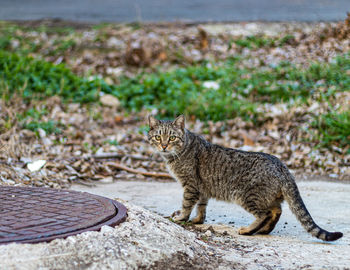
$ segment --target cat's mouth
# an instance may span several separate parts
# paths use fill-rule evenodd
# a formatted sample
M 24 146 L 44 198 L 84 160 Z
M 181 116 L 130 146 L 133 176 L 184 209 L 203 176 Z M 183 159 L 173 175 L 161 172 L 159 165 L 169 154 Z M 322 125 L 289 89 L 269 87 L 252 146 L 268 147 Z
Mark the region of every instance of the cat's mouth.
M 169 153 L 170 152 L 168 148 L 169 147 L 158 147 L 158 151 L 162 153 Z
M 160 154 L 171 154 L 174 152 L 169 150 L 169 149 L 163 149 L 159 150 Z

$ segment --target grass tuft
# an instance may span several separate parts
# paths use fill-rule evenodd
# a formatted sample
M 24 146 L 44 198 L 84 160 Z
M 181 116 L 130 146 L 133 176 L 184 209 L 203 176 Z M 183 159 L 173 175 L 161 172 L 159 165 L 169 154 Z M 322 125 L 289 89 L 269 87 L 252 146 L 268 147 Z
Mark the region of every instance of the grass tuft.
M 77 76 L 70 70 L 62 64 L 56 65 L 42 60 L 38 60 L 27 56 L 21 56 L 17 54 L 0 51 L 0 79 L 2 82 L 1 89 L 7 89 L 6 93 L 2 93 L 3 98 L 8 99 L 15 93 L 20 93 L 24 100 L 41 99 L 56 95 L 61 96 L 64 100 L 69 101 L 83 103 L 98 101 L 100 91 L 107 92 L 111 92 L 111 87 L 101 79 L 95 78 L 91 80 Z
M 347 148 L 349 152 L 350 140 L 350 110 L 341 113 L 335 112 L 330 112 L 326 114 L 318 116 L 312 124 L 312 126 L 318 130 L 318 138 L 320 142 L 321 146 L 329 147 L 334 146 L 341 148 Z

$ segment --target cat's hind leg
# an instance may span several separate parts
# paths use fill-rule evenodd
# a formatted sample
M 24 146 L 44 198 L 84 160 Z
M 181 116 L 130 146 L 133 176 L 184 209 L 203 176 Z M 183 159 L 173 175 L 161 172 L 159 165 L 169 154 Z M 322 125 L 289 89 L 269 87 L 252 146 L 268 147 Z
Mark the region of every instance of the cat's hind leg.
M 203 224 L 205 220 L 206 216 L 206 209 L 208 202 L 208 198 L 203 196 L 204 195 L 200 195 L 199 200 L 197 204 L 197 213 L 196 217 L 191 220 L 193 224 Z
M 261 234 L 269 234 L 275 227 L 277 223 L 278 222 L 282 212 L 281 207 L 282 206 L 279 206 L 271 209 L 272 216 L 271 218 L 264 227 L 263 227 L 256 233 Z
M 272 217 L 272 212 L 269 210 L 265 210 L 267 211 L 261 211 L 254 213 L 253 213 L 256 218 L 256 220 L 250 225 L 246 227 L 241 227 L 238 232 L 241 235 L 252 235 L 256 233 L 266 225 L 268 224 Z

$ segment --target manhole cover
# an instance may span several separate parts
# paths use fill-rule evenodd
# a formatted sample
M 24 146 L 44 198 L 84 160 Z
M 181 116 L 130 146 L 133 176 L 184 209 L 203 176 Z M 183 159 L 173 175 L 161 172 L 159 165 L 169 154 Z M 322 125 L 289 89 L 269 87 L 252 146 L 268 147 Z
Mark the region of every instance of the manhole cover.
M 73 191 L 44 188 L 24 187 L 0 186 L 0 244 L 13 242 L 32 243 L 52 240 L 56 238 L 61 238 L 87 231 L 94 231 L 98 230 L 104 225 L 114 226 L 122 222 L 126 219 L 126 209 L 124 205 L 110 199 L 86 193 Z

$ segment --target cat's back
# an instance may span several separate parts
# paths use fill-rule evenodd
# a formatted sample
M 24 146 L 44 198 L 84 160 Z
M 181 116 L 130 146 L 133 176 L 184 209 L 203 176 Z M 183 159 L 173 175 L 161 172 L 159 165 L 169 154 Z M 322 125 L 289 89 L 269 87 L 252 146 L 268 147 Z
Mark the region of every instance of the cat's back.
M 288 174 L 288 170 L 282 162 L 276 157 L 267 153 L 257 152 L 252 152 L 229 148 L 214 144 L 208 143 L 204 143 L 201 149 L 198 153 L 198 161 L 197 165 L 202 173 L 207 176 L 212 176 L 211 178 L 221 179 L 226 177 L 240 179 L 245 178 L 258 180 L 263 178 L 265 181 L 269 179 L 279 179 L 284 178 L 282 174 Z
M 278 158 L 272 155 L 266 153 L 260 152 L 255 152 L 245 151 L 237 149 L 229 148 L 219 145 L 210 143 L 203 138 L 198 135 L 197 139 L 199 142 L 200 147 L 199 148 L 198 154 L 202 162 L 229 162 L 233 165 L 241 167 L 241 166 L 250 164 L 254 163 L 256 165 L 264 163 L 266 166 L 267 164 L 280 166 L 281 162 Z
M 259 152 L 249 152 L 225 147 L 215 144 L 210 143 L 201 136 L 191 132 L 188 132 L 188 137 L 190 142 L 181 157 L 175 159 L 173 163 L 168 167 L 173 174 L 178 175 L 183 175 L 195 173 L 201 175 L 205 179 L 222 179 L 227 177 L 231 178 L 247 178 L 251 177 L 278 178 L 280 177 L 280 172 L 285 170 L 286 168 L 278 158 L 270 154 Z

